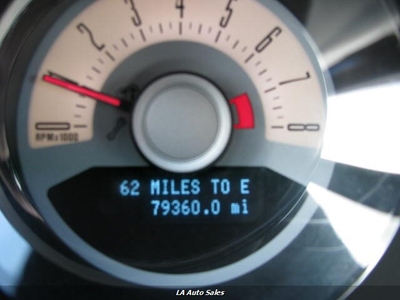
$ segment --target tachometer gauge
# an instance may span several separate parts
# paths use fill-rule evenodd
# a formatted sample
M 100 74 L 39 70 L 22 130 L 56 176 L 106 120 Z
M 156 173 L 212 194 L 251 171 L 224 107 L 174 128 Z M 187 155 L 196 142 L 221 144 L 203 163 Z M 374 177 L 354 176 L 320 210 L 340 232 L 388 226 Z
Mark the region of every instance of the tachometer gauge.
M 163 285 L 168 277 L 171 284 L 216 283 L 212 276 L 207 278 L 202 272 L 218 269 L 219 281 L 239 276 L 240 272 L 230 272 L 231 264 L 251 254 L 266 251 L 264 247 L 279 231 L 276 227 L 296 206 L 318 158 L 325 118 L 325 84 L 312 47 L 294 19 L 279 5 L 252 1 L 177 1 L 80 1 L 69 8 L 43 39 L 32 60 L 23 84 L 17 121 L 19 134 L 18 145 L 21 168 L 34 202 L 43 216 L 64 241 L 87 259 L 124 279 L 144 284 Z M 186 275 L 171 277 L 158 273 L 142 277 L 143 269 L 166 273 L 193 273 L 194 280 Z
M 270 244 L 286 226 L 282 221 L 289 216 L 294 219 L 304 202 L 303 193 L 318 160 L 325 123 L 326 92 L 325 81 L 311 41 L 297 21 L 278 3 L 267 1 L 126 1 L 76 1 L 66 7 L 59 19 L 50 27 L 35 50 L 21 85 L 15 124 L 17 134 L 16 147 L 21 174 L 34 206 L 53 231 L 78 254 L 101 269 L 124 280 L 145 285 L 210 285 L 233 279 L 263 264 L 275 255 Z M 278 243 L 278 250 L 285 245 Z
M 330 76 L 323 67 L 317 47 L 301 24 L 281 3 L 271 0 L 79 0 L 51 2 L 32 1 L 28 7 L 36 26 L 27 25 L 26 39 L 20 40 L 17 57 L 11 64 L 2 110 L 5 114 L 1 126 L 5 128 L 4 142 L 12 157 L 12 181 L 19 186 L 19 198 L 65 245 L 86 262 L 105 273 L 128 283 L 154 287 L 209 286 L 233 281 L 273 262 L 274 258 L 298 237 L 318 208 L 305 190 L 314 175 L 320 185 L 327 185 L 332 173 L 332 164 L 323 164 L 323 173 L 313 174 L 319 163 L 327 116 L 327 99 L 330 88 Z

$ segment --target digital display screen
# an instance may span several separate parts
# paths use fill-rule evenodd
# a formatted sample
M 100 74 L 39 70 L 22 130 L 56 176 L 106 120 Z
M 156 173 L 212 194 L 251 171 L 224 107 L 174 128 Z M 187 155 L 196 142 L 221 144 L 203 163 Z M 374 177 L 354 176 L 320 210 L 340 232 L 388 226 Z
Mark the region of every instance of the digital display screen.
M 267 189 L 265 184 L 266 168 L 215 168 L 211 170 L 189 174 L 180 174 L 167 172 L 156 168 L 93 168 L 70 179 L 52 188 L 49 192 L 50 199 L 56 199 L 69 197 L 73 198 L 77 190 L 80 194 L 79 197 L 85 199 L 94 199 L 98 202 L 107 202 L 115 207 L 130 211 L 133 221 L 144 222 L 181 222 L 185 223 L 198 222 L 245 222 L 254 220 L 259 216 Z
M 266 232 L 278 227 L 282 219 L 292 211 L 296 202 L 304 192 L 306 188 L 269 169 L 260 167 L 228 167 L 212 168 L 198 172 L 186 174 L 171 173 L 156 168 L 118 167 L 95 167 L 76 175 L 50 188 L 48 195 L 53 206 L 70 228 L 92 246 L 104 253 L 122 262 L 142 269 L 167 272 L 179 272 L 195 265 L 202 269 L 205 265 L 203 259 L 218 257 L 214 265 L 221 266 L 239 259 L 247 253 L 251 253 L 261 242 L 272 238 Z M 239 238 L 242 246 L 237 248 Z M 197 262 L 192 261 L 195 257 Z

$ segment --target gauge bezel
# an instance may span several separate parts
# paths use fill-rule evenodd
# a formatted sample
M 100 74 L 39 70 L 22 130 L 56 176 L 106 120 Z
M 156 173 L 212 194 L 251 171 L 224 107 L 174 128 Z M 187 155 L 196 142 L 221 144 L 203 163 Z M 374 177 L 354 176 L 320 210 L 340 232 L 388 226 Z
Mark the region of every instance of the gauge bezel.
M 156 286 L 175 286 L 179 284 L 181 286 L 197 286 L 214 284 L 233 279 L 239 276 L 236 271 L 240 269 L 239 274 L 244 274 L 256 268 L 271 259 L 287 246 L 288 243 L 302 230 L 306 223 L 300 226 L 297 222 L 292 221 L 278 236 L 275 241 L 270 243 L 260 251 L 235 264 L 213 271 L 187 275 L 170 275 L 156 274 L 132 269 L 120 264 L 114 264 L 112 261 L 98 253 L 94 255 L 96 249 L 92 249 L 82 256 L 96 264 L 96 261 L 100 262 L 104 269 L 125 280 L 133 277 L 140 278 L 140 280 L 135 280 L 134 283 Z M 301 26 L 280 5 L 267 3 L 273 6 L 273 11 L 282 17 L 282 14 L 286 20 L 290 20 L 294 23 L 290 25 L 292 30 L 303 36 L 307 36 Z M 302 207 L 294 219 L 309 220 L 315 211 L 317 207 L 309 198 Z M 80 239 L 71 238 L 66 244 L 75 245 L 80 244 Z M 64 232 L 69 231 L 62 223 L 55 227 Z M 307 48 L 311 47 L 309 43 L 301 40 L 305 44 L 302 46 Z M 50 220 L 54 225 L 57 220 Z
M 264 263 L 273 257 L 293 239 L 299 231 L 303 228 L 294 222 L 292 222 L 280 233 L 280 238 L 275 239 L 275 244 L 262 251 L 257 252 L 257 255 L 252 255 L 239 263 L 232 265 L 233 269 L 230 267 L 222 268 L 216 272 L 205 272 L 189 276 L 186 274 L 181 276 L 177 275 L 168 275 L 155 276 L 150 272 L 137 271 L 132 272 L 132 269 L 120 264 L 115 264 L 117 270 L 113 270 L 120 275 L 127 272 L 131 275 L 136 275 L 142 279 L 134 283 L 147 284 L 151 283 L 152 286 L 177 285 L 188 285 L 193 286 L 208 285 L 232 279 L 238 276 L 235 271 L 240 269 L 240 274 L 244 274 L 256 268 L 261 264 L 259 259 L 263 258 L 261 263 Z M 302 207 L 295 218 L 305 219 L 309 219 L 315 211 L 316 207 L 309 199 Z M 285 18 L 292 20 L 290 15 L 277 4 L 273 9 L 279 11 L 279 14 L 285 15 Z M 110 265 L 111 261 L 103 258 L 101 256 L 97 257 L 101 261 L 103 266 Z M 85 256 L 91 260 L 95 257 L 91 251 Z M 294 21 L 295 27 L 293 24 L 291 29 L 300 28 L 299 24 Z M 62 224 L 58 224 L 57 228 L 63 228 Z M 269 251 L 275 247 L 279 248 L 273 251 Z M 106 269 L 109 270 L 115 269 L 107 267 Z M 287 235 L 292 236 L 288 240 Z M 126 275 L 121 278 L 127 279 Z M 309 44 L 304 42 L 308 48 Z M 199 280 L 206 278 L 208 280 Z M 304 31 L 300 33 L 304 35 Z M 78 238 L 75 242 L 79 242 Z M 242 266 L 246 266 L 245 270 Z M 217 277 L 219 279 L 215 281 Z

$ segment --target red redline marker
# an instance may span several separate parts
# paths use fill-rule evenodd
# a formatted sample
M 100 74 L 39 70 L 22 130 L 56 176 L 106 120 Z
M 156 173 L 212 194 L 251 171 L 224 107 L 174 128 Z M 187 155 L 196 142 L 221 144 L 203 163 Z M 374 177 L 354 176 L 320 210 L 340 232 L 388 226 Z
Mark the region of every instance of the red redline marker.
M 232 106 L 233 104 L 236 108 L 237 113 L 238 117 L 238 123 L 234 125 L 234 129 L 242 130 L 249 129 L 254 129 L 255 127 L 255 123 L 253 110 L 250 98 L 247 94 L 243 94 L 234 98 L 229 101 Z
M 49 75 L 44 75 L 42 79 L 46 82 L 57 86 L 62 88 L 91 98 L 105 103 L 113 106 L 117 107 L 121 106 L 122 101 L 119 99 L 90 89 L 64 80 L 53 77 Z

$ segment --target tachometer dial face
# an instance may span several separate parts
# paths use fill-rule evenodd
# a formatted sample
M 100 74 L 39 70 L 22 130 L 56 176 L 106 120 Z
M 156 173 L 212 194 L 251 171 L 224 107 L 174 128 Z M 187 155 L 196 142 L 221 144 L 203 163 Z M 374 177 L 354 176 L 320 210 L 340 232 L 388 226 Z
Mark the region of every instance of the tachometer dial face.
M 81 256 L 101 269 L 130 282 L 148 285 L 194 285 L 219 283 L 239 276 L 263 264 L 295 237 L 295 233 L 287 235 L 283 243 L 277 239 L 289 220 L 295 219 L 299 211 L 304 210 L 302 195 L 319 157 L 325 123 L 325 82 L 312 43 L 298 22 L 276 1 L 115 0 L 91 1 L 74 1 L 50 27 L 35 51 L 21 87 L 17 119 L 17 147 L 21 174 L 32 201 L 48 224 L 61 239 Z

